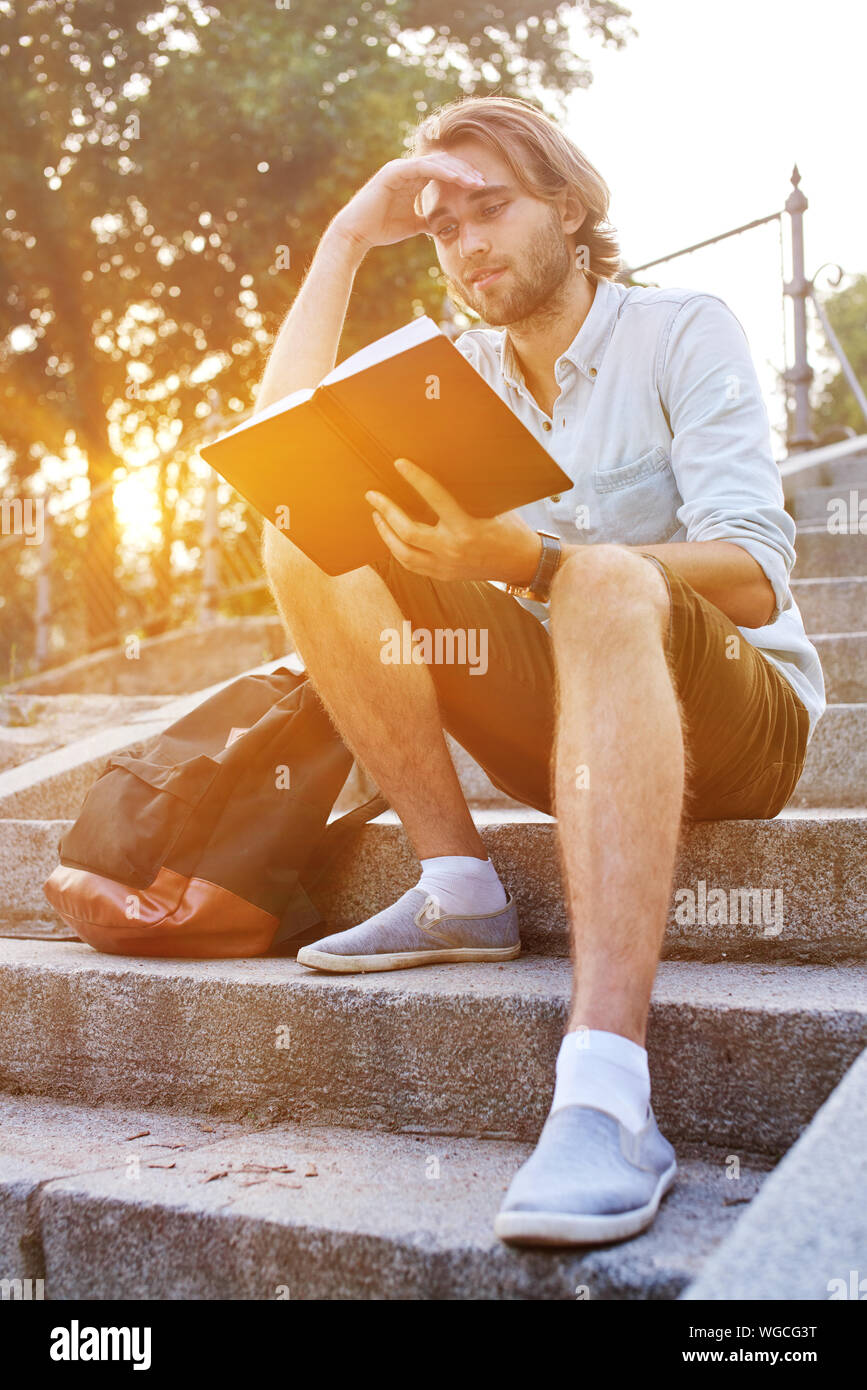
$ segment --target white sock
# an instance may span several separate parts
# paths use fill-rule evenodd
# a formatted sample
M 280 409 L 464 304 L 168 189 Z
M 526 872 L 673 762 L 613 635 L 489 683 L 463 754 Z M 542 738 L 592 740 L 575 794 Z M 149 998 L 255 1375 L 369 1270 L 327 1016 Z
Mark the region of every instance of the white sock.
M 550 1114 L 567 1105 L 584 1105 L 606 1110 L 634 1133 L 642 1129 L 649 1118 L 650 1082 L 646 1050 L 631 1040 L 607 1031 L 580 1029 L 564 1036 L 557 1059 L 555 1091 Z
M 421 860 L 422 875 L 416 887 L 436 900 L 443 912 L 465 915 L 482 915 L 496 912 L 506 906 L 508 896 L 490 859 L 483 860 L 467 856 L 441 856 Z

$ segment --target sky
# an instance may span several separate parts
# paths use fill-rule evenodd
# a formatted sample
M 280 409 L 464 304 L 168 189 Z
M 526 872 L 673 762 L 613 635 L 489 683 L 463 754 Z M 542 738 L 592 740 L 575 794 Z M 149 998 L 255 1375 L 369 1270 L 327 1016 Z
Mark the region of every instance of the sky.
M 825 261 L 837 262 L 849 273 L 867 273 L 867 184 L 863 165 L 867 146 L 867 3 L 863 0 L 727 0 L 624 0 L 638 34 L 620 51 L 602 48 L 576 23 L 576 49 L 592 63 L 592 87 L 571 95 L 566 130 L 604 176 L 612 192 L 610 219 L 619 230 L 625 262 L 633 266 L 781 209 L 791 189 L 790 174 L 796 162 L 809 205 L 804 218 L 807 277 L 813 277 Z M 774 378 L 784 356 L 779 224 L 774 223 L 640 274 L 640 280 L 705 289 L 725 299 L 746 329 L 773 426 L 782 423 L 782 400 Z M 789 217 L 783 219 L 787 275 L 789 271 Z M 775 433 L 778 455 L 786 452 Z

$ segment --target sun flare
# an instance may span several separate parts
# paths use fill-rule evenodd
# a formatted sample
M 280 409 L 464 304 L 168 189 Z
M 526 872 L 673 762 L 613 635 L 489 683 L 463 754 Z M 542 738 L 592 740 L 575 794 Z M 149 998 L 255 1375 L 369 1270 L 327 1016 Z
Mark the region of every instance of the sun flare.
M 117 483 L 114 490 L 114 501 L 118 523 L 124 543 L 142 549 L 154 546 L 160 539 L 160 518 L 157 493 L 157 472 L 155 466 L 138 469 Z

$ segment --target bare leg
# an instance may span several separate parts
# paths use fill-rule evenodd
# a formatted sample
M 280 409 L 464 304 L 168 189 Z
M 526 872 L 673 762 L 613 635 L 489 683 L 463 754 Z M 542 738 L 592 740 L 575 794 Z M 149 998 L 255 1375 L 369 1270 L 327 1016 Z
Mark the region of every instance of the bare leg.
M 556 578 L 552 601 L 552 632 L 558 676 L 558 725 L 555 790 L 562 857 L 566 872 L 573 929 L 575 985 L 569 1029 L 584 1027 L 620 1034 L 644 1047 L 649 1003 L 667 917 L 684 794 L 685 752 L 679 706 L 664 653 L 670 603 L 665 578 L 652 562 L 620 546 L 599 545 L 569 558 Z
M 398 815 L 419 858 L 454 855 L 488 858 L 468 808 L 444 738 L 434 683 L 425 664 L 383 664 L 380 634 L 386 629 L 400 630 L 404 617 L 383 579 L 369 566 L 335 578 L 327 575 L 273 526 L 266 522 L 263 552 L 268 579 L 283 619 L 326 708 L 350 749 L 371 775 Z

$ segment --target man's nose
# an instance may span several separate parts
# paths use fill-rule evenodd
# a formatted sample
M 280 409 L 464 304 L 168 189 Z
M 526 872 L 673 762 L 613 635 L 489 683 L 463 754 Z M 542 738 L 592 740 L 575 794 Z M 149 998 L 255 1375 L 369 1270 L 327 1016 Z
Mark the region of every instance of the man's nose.
M 461 257 L 465 260 L 489 251 L 489 242 L 482 228 L 478 225 L 470 222 L 461 227 L 459 239 L 459 244 Z

